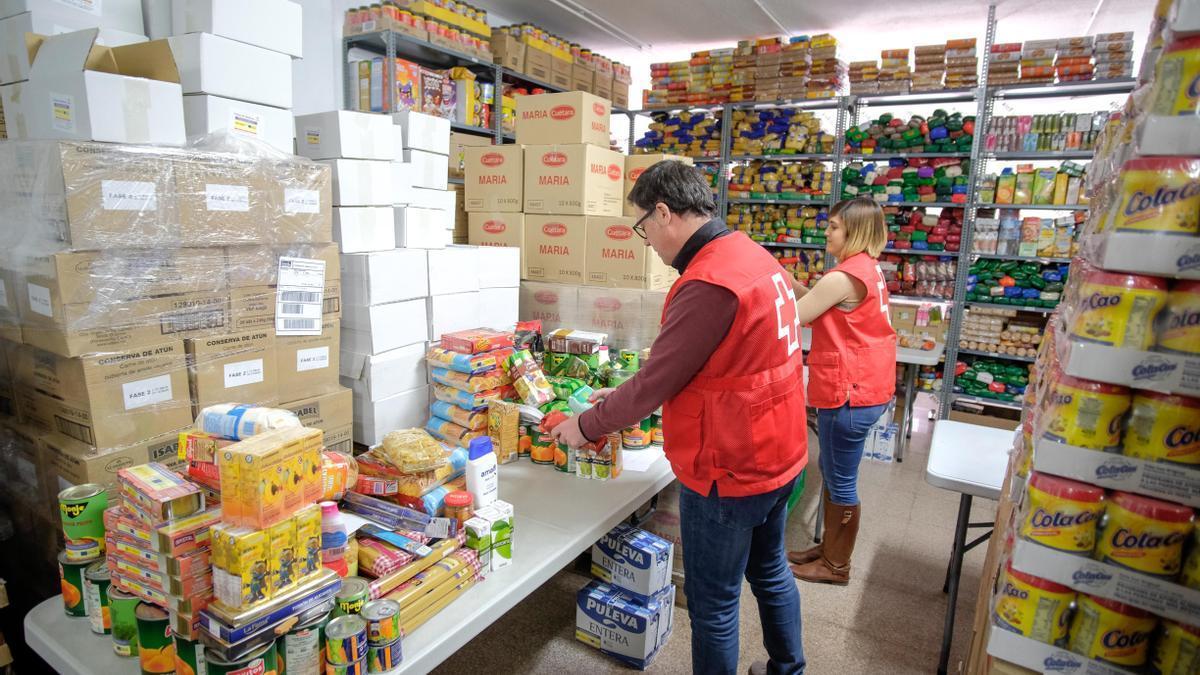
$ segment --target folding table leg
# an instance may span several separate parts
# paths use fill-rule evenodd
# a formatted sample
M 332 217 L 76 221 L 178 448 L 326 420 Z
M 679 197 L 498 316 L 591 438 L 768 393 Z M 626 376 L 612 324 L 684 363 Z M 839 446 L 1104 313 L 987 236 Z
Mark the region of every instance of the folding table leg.
M 965 552 L 965 539 L 969 523 L 972 501 L 971 495 L 961 494 L 958 514 L 948 573 L 948 592 L 947 605 L 938 670 L 938 675 L 946 675 L 953 635 L 954 623 L 963 556 Z

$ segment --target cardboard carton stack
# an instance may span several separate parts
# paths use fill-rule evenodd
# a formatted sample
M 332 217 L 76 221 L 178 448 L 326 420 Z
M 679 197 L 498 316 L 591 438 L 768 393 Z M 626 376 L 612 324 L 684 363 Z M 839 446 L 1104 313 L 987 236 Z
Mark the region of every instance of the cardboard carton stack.
M 911 88 L 912 92 L 920 92 L 937 91 L 943 89 L 943 80 L 945 73 L 946 46 L 944 44 L 919 46 L 914 48 L 914 69 L 912 77 Z
M 752 42 L 742 41 L 735 47 L 732 68 L 730 96 L 730 101 L 737 102 L 754 100 L 757 80 L 757 60 Z
M 878 91 L 882 94 L 908 94 L 912 75 L 909 66 L 909 49 L 904 49 L 881 50 L 881 59 L 878 80 Z
M 1093 49 L 1095 61 L 1094 76 L 1097 80 L 1128 78 L 1133 76 L 1132 62 L 1133 32 L 1120 32 L 1100 34 L 1096 36 Z
M 996 43 L 992 45 L 989 57 L 988 85 L 1006 85 L 1017 84 L 1020 80 L 1021 57 L 1022 43 Z
M 845 62 L 837 58 L 837 40 L 832 34 L 819 34 L 809 39 L 811 63 L 809 73 L 809 80 L 806 99 L 820 99 L 836 97 L 840 94 L 847 76 L 847 67 Z
M 945 47 L 945 60 L 946 68 L 944 84 L 946 89 L 960 89 L 973 88 L 978 85 L 978 58 L 976 52 L 976 38 L 971 38 L 947 40 Z
M 871 94 L 878 93 L 879 66 L 877 61 L 854 61 L 849 63 L 848 70 L 851 94 Z

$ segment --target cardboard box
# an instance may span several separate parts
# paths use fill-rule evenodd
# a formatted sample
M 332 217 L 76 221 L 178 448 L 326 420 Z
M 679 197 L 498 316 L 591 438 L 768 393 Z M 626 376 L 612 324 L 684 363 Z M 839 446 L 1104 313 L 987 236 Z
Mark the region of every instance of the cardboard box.
M 355 393 L 354 399 L 354 442 L 372 446 L 379 444 L 387 433 L 399 429 L 423 427 L 429 416 L 429 387 L 425 385 L 376 401 L 371 401 Z
M 520 292 L 519 288 L 491 288 L 481 289 L 479 293 L 480 303 L 479 325 L 499 330 L 510 331 L 514 328 L 519 316 L 519 300 Z
M 426 297 L 429 293 L 426 251 L 418 249 L 396 249 L 389 251 L 343 255 L 341 261 L 342 269 L 343 297 L 347 306 L 368 306 Z
M 593 93 L 593 84 L 596 73 L 594 69 L 590 66 L 585 64 L 575 63 L 572 67 L 572 88 L 577 91 Z
M 625 346 L 631 341 L 635 342 L 644 339 L 646 332 L 643 325 L 643 318 L 648 318 L 651 313 L 645 309 L 643 299 L 644 291 L 631 289 L 588 287 L 579 288 L 576 322 L 576 326 L 582 330 L 608 333 L 610 337 L 609 344 Z M 656 326 L 661 313 L 654 317 Z M 648 341 L 640 346 L 650 346 Z
M 525 217 L 523 213 L 474 212 L 469 214 L 468 242 L 472 245 L 483 247 L 512 247 L 520 250 L 520 258 L 519 275 L 523 273 L 524 266 Z
M 475 291 L 479 290 L 479 261 L 477 251 L 474 247 L 464 246 L 452 246 L 444 249 L 428 251 L 429 296 Z
M 209 33 L 299 58 L 303 57 L 302 44 L 303 27 L 301 4 L 287 0 L 259 0 L 249 3 L 238 0 L 173 0 L 172 22 L 173 34 Z
M 389 117 L 376 114 L 340 110 L 295 117 L 295 133 L 297 154 L 314 160 L 331 159 L 395 160 L 393 133 L 394 125 Z
M 276 338 L 276 368 L 278 384 L 278 399 L 282 400 L 297 397 L 307 398 L 328 393 L 337 389 L 338 383 L 340 348 L 340 320 L 323 321 L 321 334 L 312 336 L 281 336 Z
M 233 287 L 266 286 L 275 286 L 278 282 L 279 259 L 285 256 L 325 261 L 325 278 L 327 285 L 341 278 L 340 261 L 336 244 L 328 244 L 295 244 L 275 246 L 230 246 L 225 249 L 226 265 L 229 285 Z
M 519 248 L 509 247 L 488 246 L 476 248 L 479 262 L 479 289 L 502 288 L 516 288 L 520 286 L 521 266 L 521 256 Z
M 527 146 L 525 154 L 524 213 L 605 216 L 620 216 L 622 212 L 621 198 L 624 158 L 617 152 L 590 144 Z
M 333 209 L 333 219 L 334 239 L 338 242 L 341 253 L 345 254 L 392 250 L 397 246 L 393 207 L 337 207 Z
M 465 174 L 464 186 L 466 211 L 471 212 L 489 211 L 494 212 L 519 212 L 523 209 L 524 168 L 524 148 L 519 145 L 472 147 L 466 149 L 464 158 Z
M 404 148 L 421 150 L 449 156 L 449 143 L 450 123 L 447 119 L 409 110 L 393 114 L 393 120 L 401 127 Z
M 118 484 L 117 473 L 120 469 L 156 461 L 178 470 L 184 469 L 178 457 L 178 433 L 191 424 L 172 431 L 154 436 L 111 451 L 104 452 L 59 433 L 46 432 L 39 435 L 47 467 L 47 473 L 52 476 L 60 488 L 87 483 L 96 483 L 111 489 Z
M 448 176 L 453 177 L 463 177 L 465 173 L 465 152 L 467 148 L 481 146 L 492 146 L 492 138 L 466 133 L 451 131 L 450 136 L 450 150 L 448 162 Z M 0 98 L 5 90 L 0 86 Z
M 494 31 L 491 37 L 491 50 L 493 54 L 495 63 L 516 72 L 523 72 L 525 64 L 526 45 L 516 38 L 506 32 Z
M 197 248 L 151 249 L 134 251 L 88 251 L 56 253 L 46 257 L 32 256 L 17 260 L 17 267 L 24 270 L 25 283 L 35 284 L 38 288 L 34 293 L 41 293 L 40 287 L 48 290 L 51 314 L 64 305 L 97 302 L 106 306 L 122 300 L 186 293 L 214 292 L 229 288 L 225 272 L 225 249 L 214 248 Z M 15 310 L 17 300 L 16 286 L 5 285 L 4 297 L 10 300 Z M 0 273 L 0 283 L 8 276 Z
M 244 331 L 256 328 L 263 330 L 273 330 L 277 303 L 277 290 L 275 286 L 263 286 L 235 288 L 228 295 L 232 308 L 232 330 Z M 341 281 L 336 280 L 327 280 L 323 293 L 323 301 L 322 322 L 341 318 Z M 315 328 L 317 319 L 311 319 Z
M 128 351 L 97 354 L 81 358 L 68 358 L 27 346 L 16 349 L 13 367 L 22 417 L 29 422 L 59 432 L 94 447 L 117 447 L 187 425 L 193 418 L 187 388 L 187 365 L 183 341 L 171 340 L 149 347 Z
M 189 380 L 195 414 L 208 405 L 231 402 L 271 406 L 278 402 L 279 388 L 274 331 L 258 330 L 186 340 Z
M 261 141 L 286 154 L 294 153 L 294 121 L 289 111 L 282 109 L 215 96 L 201 94 L 183 96 L 183 108 L 186 134 L 190 139 L 224 131 L 232 135 Z
M 304 426 L 323 430 L 323 441 L 326 449 L 341 451 L 347 453 L 352 453 L 352 426 L 353 422 L 352 405 L 353 397 L 350 390 L 337 386 L 332 392 L 281 404 L 280 407 L 295 413 Z
M 611 98 L 613 107 L 629 110 L 630 103 L 629 98 L 629 84 L 618 81 L 614 79 Z
M 548 52 L 538 49 L 531 45 L 526 45 L 525 55 L 524 56 L 525 62 L 521 72 L 542 82 L 550 83 L 552 78 L 552 71 L 554 58 Z
M 409 345 L 429 341 L 429 328 L 428 311 L 425 298 L 367 307 L 347 305 L 343 318 L 342 335 L 343 349 L 364 354 L 375 355 Z
M 456 197 L 457 193 L 453 190 L 443 190 L 411 187 L 408 194 L 407 205 L 411 207 L 442 210 L 449 213 L 455 211 L 457 202 Z
M 46 14 L 48 18 L 65 27 L 77 26 L 81 28 L 95 26 L 114 29 L 129 33 L 142 33 L 144 24 L 143 19 L 143 6 L 140 0 L 108 0 L 102 4 L 93 2 L 47 2 L 43 0 L 0 0 L 0 17 L 7 17 L 35 10 Z
M 291 108 L 293 102 L 291 60 L 288 55 L 215 35 L 204 33 L 193 33 L 168 38 L 177 65 L 183 92 L 189 94 L 209 94 L 282 108 Z
M 532 145 L 589 143 L 608 149 L 610 141 L 610 122 L 611 104 L 606 100 L 582 91 L 517 97 L 516 137 L 519 144 Z M 571 82 L 567 82 L 562 88 L 569 88 Z
M 452 185 L 452 189 L 455 193 L 455 208 L 453 214 L 453 224 L 452 229 L 453 243 L 458 244 L 466 244 L 468 237 L 468 216 L 465 206 L 465 197 L 464 186 L 460 185 Z
M 519 320 L 542 320 L 544 330 L 552 330 L 563 327 L 572 327 L 576 325 L 580 317 L 579 287 L 574 285 L 528 281 L 522 281 L 520 289 Z
M 447 154 L 441 154 L 410 148 L 406 148 L 403 152 L 403 159 L 409 166 L 409 178 L 413 187 L 443 190 L 447 190 L 448 166 L 448 158 Z
M 90 29 L 48 37 L 32 37 L 30 52 L 35 53 L 24 105 L 29 136 L 33 138 L 54 138 L 143 144 L 182 145 L 186 142 L 179 74 L 166 41 L 156 41 L 110 48 L 97 45 L 98 30 Z
M 96 16 L 88 15 L 66 17 L 60 16 L 56 9 L 63 7 L 62 3 L 55 3 L 39 0 L 39 6 L 11 15 L 4 14 L 0 22 L 0 83 L 12 83 L 29 79 L 31 58 L 25 37 L 28 32 L 38 35 L 55 35 L 90 29 L 99 29 L 97 44 L 114 47 L 147 42 L 140 27 L 133 31 L 124 31 L 118 28 L 98 24 Z
M 438 341 L 444 334 L 480 327 L 480 291 L 470 292 L 431 296 L 427 299 L 430 325 L 430 340 Z
M 594 76 L 591 92 L 597 96 L 611 101 L 612 97 L 613 83 L 613 77 L 611 73 L 606 73 L 596 72 Z
M 21 327 L 18 293 L 24 284 L 18 282 L 18 273 L 0 267 L 0 340 L 4 340 L 18 344 L 22 342 Z M 4 372 L 0 372 L 0 378 L 7 379 L 7 367 Z M 1 341 L 0 346 L 5 345 Z
M 9 140 L 23 140 L 28 138 L 28 126 L 26 118 L 23 94 L 28 82 L 18 82 L 0 86 L 0 111 L 3 115 L 5 137 Z
M 589 218 L 585 216 L 557 216 L 526 214 L 525 219 L 525 238 L 523 279 L 580 284 L 584 282 L 587 257 L 587 223 Z
M 331 169 L 322 163 L 300 162 L 289 159 L 278 163 L 277 170 L 271 172 L 272 179 L 267 185 L 269 203 L 273 219 L 272 241 L 279 243 L 306 242 L 332 242 L 332 184 Z
M 393 197 L 393 163 L 387 161 L 335 159 L 319 161 L 330 167 L 332 176 L 332 203 L 337 206 L 391 206 Z
M 451 230 L 448 226 L 452 224 L 450 211 L 409 206 L 396 206 L 394 210 L 393 228 L 396 246 L 415 249 L 441 249 L 452 243 Z
M 667 154 L 656 153 L 652 154 L 645 154 L 629 155 L 624 157 L 624 178 L 622 198 L 623 216 L 637 216 L 636 210 L 633 205 L 628 202 L 628 197 L 638 177 L 648 168 L 661 161 L 673 160 L 682 161 L 688 165 L 693 165 L 693 158 Z
M 169 37 L 173 34 L 172 25 L 173 20 L 172 13 L 172 0 L 141 0 L 141 6 L 144 18 L 143 23 L 146 35 L 151 39 L 160 39 Z
M 370 401 L 378 401 L 427 384 L 427 368 L 425 359 L 428 343 L 420 342 L 376 355 L 369 355 L 343 350 L 340 363 L 340 379 L 343 386 L 350 387 L 356 394 Z
M 658 255 L 631 229 L 635 221 L 633 217 L 611 218 L 598 218 L 588 218 L 587 225 L 585 284 L 590 285 L 618 288 L 643 289 L 668 289 L 678 276 L 674 269 L 662 262 Z
M 268 229 L 273 218 L 267 189 L 268 177 L 264 176 L 256 162 L 249 158 L 231 154 L 187 153 L 173 159 L 171 168 L 175 190 L 175 202 L 181 239 L 187 242 L 254 243 L 264 239 L 258 233 Z
M 550 83 L 554 86 L 561 89 L 568 90 L 572 88 L 572 71 L 573 65 L 571 61 L 564 59 L 557 58 L 552 55 L 551 64 L 551 72 Z

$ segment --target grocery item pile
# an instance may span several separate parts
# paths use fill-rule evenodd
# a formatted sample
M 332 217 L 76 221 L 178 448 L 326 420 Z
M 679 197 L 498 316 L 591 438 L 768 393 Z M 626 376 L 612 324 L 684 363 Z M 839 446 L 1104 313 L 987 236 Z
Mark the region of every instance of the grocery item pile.
M 993 44 L 989 56 L 988 85 L 1043 84 L 1127 78 L 1133 76 L 1132 65 L 1133 32 L 1120 32 L 1087 36 Z

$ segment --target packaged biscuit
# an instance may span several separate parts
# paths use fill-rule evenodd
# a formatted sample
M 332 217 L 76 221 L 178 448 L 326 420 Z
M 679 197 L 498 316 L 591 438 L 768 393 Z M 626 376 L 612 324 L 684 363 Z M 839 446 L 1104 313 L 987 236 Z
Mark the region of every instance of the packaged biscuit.
M 470 375 L 487 372 L 501 366 L 500 362 L 510 351 L 501 349 L 477 354 L 465 354 L 434 345 L 426 352 L 426 359 L 431 364 Z
M 496 331 L 489 329 L 480 328 L 443 334 L 441 338 L 441 347 L 448 350 L 465 354 L 478 354 L 502 348 L 513 346 L 513 334 Z
M 495 389 L 511 383 L 511 378 L 500 368 L 473 375 L 463 373 L 440 367 L 430 367 L 430 377 L 434 383 L 446 385 L 466 392 L 477 393 Z
M 520 350 L 513 353 L 507 360 L 507 370 L 512 379 L 512 383 L 526 404 L 532 407 L 538 407 L 555 399 L 555 393 L 533 356 L 527 350 Z

